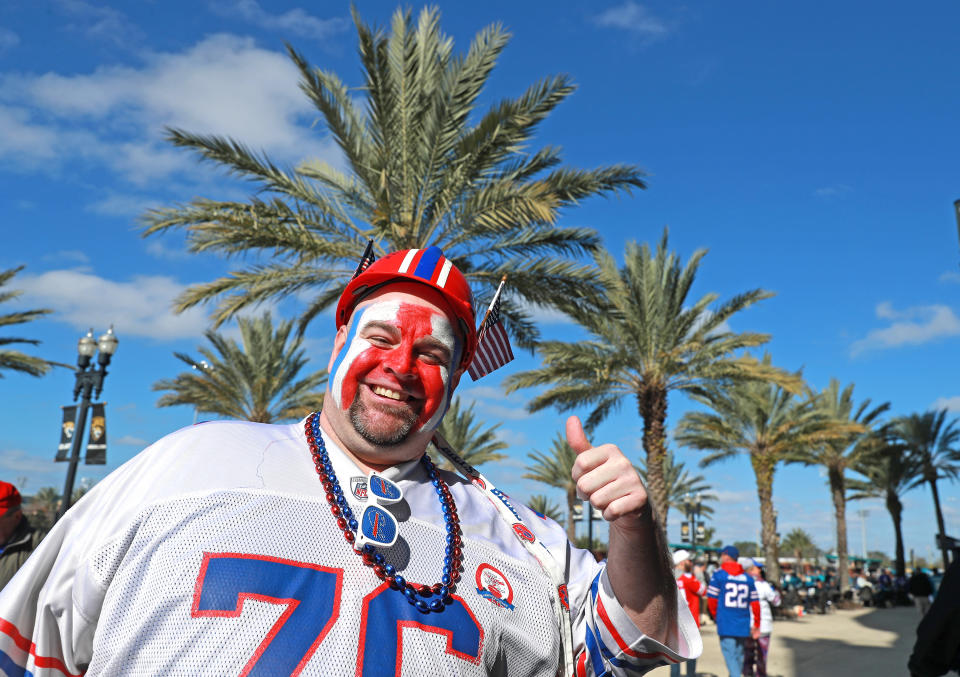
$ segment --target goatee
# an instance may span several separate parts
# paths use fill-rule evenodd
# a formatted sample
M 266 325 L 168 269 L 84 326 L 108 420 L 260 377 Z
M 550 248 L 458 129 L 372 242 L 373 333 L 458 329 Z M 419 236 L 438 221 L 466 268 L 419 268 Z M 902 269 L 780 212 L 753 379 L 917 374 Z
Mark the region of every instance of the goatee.
M 390 411 L 394 418 L 394 423 L 389 430 L 381 430 L 375 429 L 369 424 L 368 419 L 369 408 L 362 402 L 358 391 L 349 409 L 350 420 L 355 430 L 364 440 L 379 446 L 397 446 L 406 440 L 417 421 L 420 413 L 411 409 Z

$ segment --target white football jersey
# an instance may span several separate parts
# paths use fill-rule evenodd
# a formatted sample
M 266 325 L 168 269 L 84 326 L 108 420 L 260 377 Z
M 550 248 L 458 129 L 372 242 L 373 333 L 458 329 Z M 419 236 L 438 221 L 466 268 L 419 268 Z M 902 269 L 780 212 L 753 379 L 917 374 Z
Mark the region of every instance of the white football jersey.
M 63 517 L 0 595 L 0 671 L 10 675 L 309 675 L 336 676 L 557 675 L 562 663 L 560 633 L 555 620 L 551 583 L 483 494 L 457 475 L 444 474 L 455 500 L 463 534 L 463 571 L 451 604 L 438 613 L 422 613 L 376 577 L 344 539 L 318 480 L 301 423 L 287 426 L 218 421 L 185 428 L 158 441 L 98 484 Z M 701 653 L 699 631 L 678 595 L 679 645 L 670 649 L 634 627 L 613 596 L 605 571 L 588 552 L 571 548 L 560 526 L 513 502 L 533 532 L 565 565 L 578 674 L 635 674 Z M 399 520 L 399 540 L 382 554 L 409 581 L 433 584 L 440 579 L 446 535 L 439 500 L 421 464 L 414 460 L 383 472 L 403 490 L 403 501 L 387 507 Z M 364 474 L 342 452 L 326 442 L 341 486 L 357 511 L 367 499 Z

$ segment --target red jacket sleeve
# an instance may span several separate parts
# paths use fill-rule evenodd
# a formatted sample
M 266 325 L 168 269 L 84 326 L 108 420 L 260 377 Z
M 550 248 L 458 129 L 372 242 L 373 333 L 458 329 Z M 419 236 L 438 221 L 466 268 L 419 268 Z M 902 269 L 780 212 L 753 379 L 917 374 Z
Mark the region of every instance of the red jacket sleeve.
M 716 615 L 718 603 L 718 598 L 708 597 L 707 600 L 708 604 L 708 608 L 711 618 L 716 618 Z M 759 604 L 757 603 L 757 604 L 759 608 Z
M 760 613 L 761 613 L 759 601 L 755 600 L 750 602 L 751 610 L 753 618 L 753 627 L 758 628 L 760 627 Z

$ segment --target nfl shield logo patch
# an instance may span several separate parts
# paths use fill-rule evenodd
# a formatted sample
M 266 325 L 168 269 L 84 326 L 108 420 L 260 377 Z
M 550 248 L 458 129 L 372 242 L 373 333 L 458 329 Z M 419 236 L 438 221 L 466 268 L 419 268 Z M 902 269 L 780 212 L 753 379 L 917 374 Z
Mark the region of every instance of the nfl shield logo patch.
M 368 481 L 366 476 L 354 476 L 350 478 L 350 489 L 355 498 L 362 501 L 366 501 L 368 497 Z

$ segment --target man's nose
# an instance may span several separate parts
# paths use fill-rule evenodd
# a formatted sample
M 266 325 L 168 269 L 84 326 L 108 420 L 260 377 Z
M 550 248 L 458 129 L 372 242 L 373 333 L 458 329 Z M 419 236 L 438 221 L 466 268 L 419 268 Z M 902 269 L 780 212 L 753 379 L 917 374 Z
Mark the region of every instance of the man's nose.
M 415 357 L 412 350 L 401 345 L 394 348 L 386 357 L 383 364 L 384 368 L 394 374 L 397 378 L 402 379 L 410 378 L 414 376 L 413 370 L 415 361 Z

